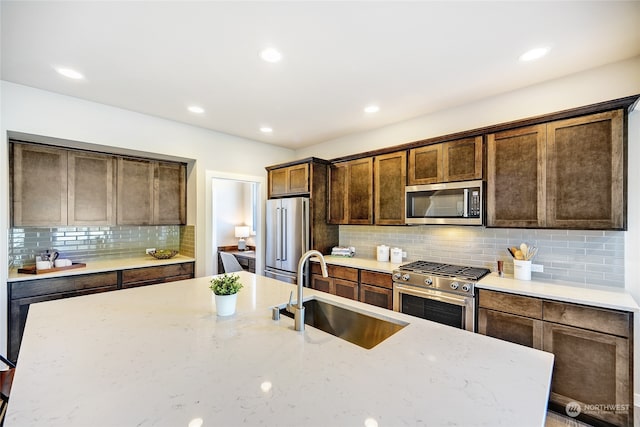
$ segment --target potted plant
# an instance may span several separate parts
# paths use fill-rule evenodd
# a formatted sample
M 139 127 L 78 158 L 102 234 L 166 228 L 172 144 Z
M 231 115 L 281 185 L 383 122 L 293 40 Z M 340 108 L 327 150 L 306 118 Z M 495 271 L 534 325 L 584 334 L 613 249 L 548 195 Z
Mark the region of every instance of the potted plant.
M 237 298 L 237 294 L 243 286 L 240 282 L 240 278 L 239 275 L 233 274 L 224 274 L 224 275 L 213 277 L 210 282 L 210 288 L 213 292 L 215 296 L 215 303 L 218 316 L 228 316 L 235 313 Z

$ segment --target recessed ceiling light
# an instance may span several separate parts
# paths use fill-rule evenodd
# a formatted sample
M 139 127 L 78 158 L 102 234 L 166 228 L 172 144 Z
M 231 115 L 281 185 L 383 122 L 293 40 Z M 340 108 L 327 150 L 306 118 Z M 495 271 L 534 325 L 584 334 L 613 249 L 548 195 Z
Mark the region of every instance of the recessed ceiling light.
M 201 107 L 197 106 L 193 105 L 195 106 L 189 106 L 188 109 L 191 112 L 196 114 L 200 114 L 204 113 L 205 110 Z
M 520 61 L 530 61 L 535 60 L 541 58 L 547 54 L 551 48 L 547 47 L 539 47 L 530 50 L 526 52 L 519 57 Z
M 266 48 L 260 52 L 260 56 L 263 60 L 268 62 L 273 63 L 279 62 L 282 58 L 282 54 L 277 50 L 273 48 Z
M 379 107 L 376 105 L 370 105 L 366 107 L 365 106 L 364 111 L 367 113 L 375 113 L 379 111 Z
M 269 127 L 264 126 L 266 127 L 261 127 L 260 130 L 261 132 L 266 133 L 272 133 L 273 129 Z
M 74 79 L 77 80 L 84 79 L 84 75 L 75 70 L 71 69 L 72 68 L 57 67 L 56 70 L 58 73 L 68 78 Z

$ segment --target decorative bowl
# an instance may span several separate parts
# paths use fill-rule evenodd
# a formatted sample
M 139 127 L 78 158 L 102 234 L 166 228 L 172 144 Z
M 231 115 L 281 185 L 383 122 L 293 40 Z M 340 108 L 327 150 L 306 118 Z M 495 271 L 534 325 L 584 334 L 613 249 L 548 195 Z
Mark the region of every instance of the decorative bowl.
M 150 251 L 149 254 L 155 258 L 158 259 L 169 259 L 173 257 L 178 254 L 178 251 L 174 250 L 165 249 L 161 249 L 161 250 Z

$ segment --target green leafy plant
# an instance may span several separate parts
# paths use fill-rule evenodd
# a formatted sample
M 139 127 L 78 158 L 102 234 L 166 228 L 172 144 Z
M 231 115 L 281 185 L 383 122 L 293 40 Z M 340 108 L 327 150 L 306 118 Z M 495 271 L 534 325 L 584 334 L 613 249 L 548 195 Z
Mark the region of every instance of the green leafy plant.
M 214 277 L 210 282 L 210 288 L 214 293 L 216 295 L 232 295 L 237 293 L 244 286 L 240 283 L 240 279 L 239 275 L 233 274 L 223 274 L 225 275 Z

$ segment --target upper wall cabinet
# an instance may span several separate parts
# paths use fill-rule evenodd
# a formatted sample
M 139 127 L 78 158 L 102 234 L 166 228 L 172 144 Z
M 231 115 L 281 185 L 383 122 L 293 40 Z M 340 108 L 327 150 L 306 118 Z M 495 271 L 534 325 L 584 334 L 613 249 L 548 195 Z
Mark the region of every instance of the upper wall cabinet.
M 11 183 L 12 215 L 12 226 L 62 226 L 67 225 L 67 151 L 46 146 L 17 143 L 11 144 L 12 152 L 12 179 Z
M 623 110 L 616 110 L 488 135 L 487 167 L 488 171 L 487 206 L 487 225 L 497 227 L 564 228 L 589 229 L 625 229 L 624 186 L 624 153 Z
M 310 192 L 309 185 L 309 163 L 304 163 L 291 166 L 274 169 L 268 171 L 268 178 L 269 198 L 308 194 Z
M 75 152 L 71 151 L 68 154 L 68 225 L 110 225 L 115 224 L 115 186 L 116 178 L 115 157 L 96 153 Z
M 408 185 L 415 185 L 478 179 L 482 179 L 482 136 L 478 136 L 442 143 L 429 145 L 409 150 Z
M 329 224 L 373 224 L 373 157 L 368 157 L 362 159 L 352 160 L 331 165 L 329 176 Z
M 375 224 L 382 225 L 401 225 L 405 223 L 405 196 L 406 174 L 406 151 L 398 152 L 374 157 L 374 205 L 375 209 L 374 220 Z
M 11 186 L 12 226 L 40 226 L 44 227 L 71 226 L 93 226 L 123 224 L 143 225 L 148 224 L 184 224 L 186 219 L 186 168 L 185 164 L 120 158 L 112 155 L 12 141 Z
M 184 224 L 186 211 L 185 181 L 186 169 L 184 165 L 139 159 L 118 158 L 117 222 L 119 225 Z

